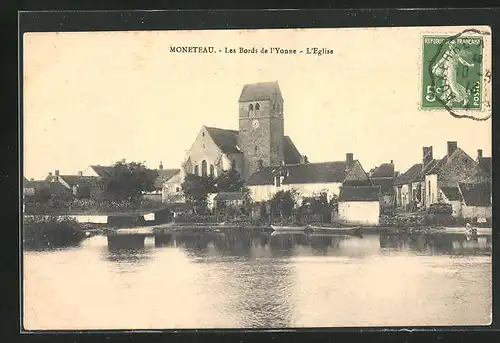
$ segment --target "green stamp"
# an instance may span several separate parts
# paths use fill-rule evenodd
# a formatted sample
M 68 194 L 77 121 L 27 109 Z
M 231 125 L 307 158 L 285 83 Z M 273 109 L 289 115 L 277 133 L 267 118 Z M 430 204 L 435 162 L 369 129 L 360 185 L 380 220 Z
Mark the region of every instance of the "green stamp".
M 465 31 L 454 36 L 436 35 L 423 35 L 422 60 L 422 80 L 421 109 L 427 110 L 438 109 L 445 109 L 453 114 L 452 110 L 482 110 L 483 93 L 483 50 L 484 44 L 482 36 L 469 34 Z

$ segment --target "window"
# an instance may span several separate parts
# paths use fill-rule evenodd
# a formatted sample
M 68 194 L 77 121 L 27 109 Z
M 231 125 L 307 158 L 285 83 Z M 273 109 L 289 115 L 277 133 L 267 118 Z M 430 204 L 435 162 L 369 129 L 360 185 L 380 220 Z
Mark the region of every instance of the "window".
M 180 191 L 180 187 L 176 187 L 176 192 L 179 193 Z
M 277 113 L 280 114 L 280 106 L 278 103 L 277 108 Z
M 254 152 L 257 153 L 258 152 L 258 148 L 256 145 L 254 148 Z
M 199 170 L 198 165 L 195 165 L 194 170 L 194 174 L 198 176 L 199 176 Z
M 205 149 L 205 144 L 203 142 L 202 147 L 202 149 Z
M 272 110 L 275 111 L 276 109 L 276 104 L 273 104 L 272 106 Z
M 430 200 L 431 194 L 431 183 L 432 182 L 428 181 L 428 194 Z
M 205 132 L 202 132 L 202 137 L 206 136 L 205 135 Z
M 210 176 L 213 177 L 214 177 L 214 166 L 212 165 L 210 165 Z
M 281 180 L 279 176 L 277 177 L 275 177 L 275 185 L 276 187 L 280 187 L 281 185 Z
M 255 110 L 260 110 L 260 106 L 258 102 L 255 106 Z
M 202 176 L 205 177 L 207 176 L 207 164 L 206 160 L 203 160 L 202 163 Z
M 249 107 L 249 111 L 253 111 L 253 104 L 250 104 Z

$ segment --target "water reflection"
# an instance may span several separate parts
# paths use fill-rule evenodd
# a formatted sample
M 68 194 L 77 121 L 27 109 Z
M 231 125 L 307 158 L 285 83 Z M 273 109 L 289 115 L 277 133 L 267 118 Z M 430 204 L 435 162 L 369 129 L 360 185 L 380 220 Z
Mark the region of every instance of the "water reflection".
M 401 250 L 408 250 L 420 253 L 424 253 L 432 255 L 451 254 L 469 255 L 474 254 L 490 254 L 492 247 L 491 236 L 470 237 L 463 234 L 422 234 L 418 235 L 400 234 L 380 234 L 380 245 L 382 249 Z

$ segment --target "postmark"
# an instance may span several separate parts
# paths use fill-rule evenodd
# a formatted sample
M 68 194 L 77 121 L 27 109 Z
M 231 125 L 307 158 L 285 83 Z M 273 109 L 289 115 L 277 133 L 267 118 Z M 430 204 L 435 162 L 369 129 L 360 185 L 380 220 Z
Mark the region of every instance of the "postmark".
M 487 120 L 491 115 L 491 105 L 488 94 L 491 77 L 491 71 L 485 64 L 485 36 L 490 33 L 472 29 L 468 29 L 454 35 L 435 34 L 423 35 L 422 56 L 422 77 L 420 107 L 423 110 L 444 110 L 456 118 L 467 118 L 475 120 Z

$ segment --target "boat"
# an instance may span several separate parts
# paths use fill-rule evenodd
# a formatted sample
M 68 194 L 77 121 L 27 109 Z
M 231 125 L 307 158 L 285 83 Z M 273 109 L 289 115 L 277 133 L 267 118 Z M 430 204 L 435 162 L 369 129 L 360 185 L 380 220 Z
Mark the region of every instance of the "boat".
M 283 226 L 271 225 L 271 228 L 276 232 L 288 232 L 286 233 L 295 232 L 303 232 L 306 230 L 307 226 Z
M 361 227 L 357 226 L 358 227 L 327 227 L 313 226 L 309 226 L 315 233 L 318 232 L 332 233 L 343 234 L 358 234 L 360 231 Z
M 445 227 L 440 229 L 442 229 L 444 233 L 464 234 L 469 235 L 492 235 L 492 228 L 473 227 L 469 225 L 470 226 L 460 227 Z

